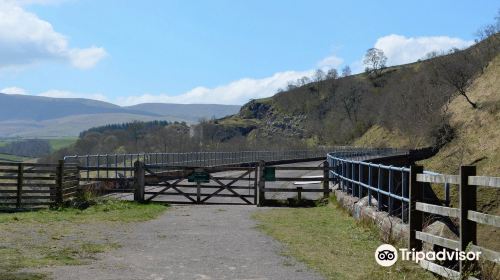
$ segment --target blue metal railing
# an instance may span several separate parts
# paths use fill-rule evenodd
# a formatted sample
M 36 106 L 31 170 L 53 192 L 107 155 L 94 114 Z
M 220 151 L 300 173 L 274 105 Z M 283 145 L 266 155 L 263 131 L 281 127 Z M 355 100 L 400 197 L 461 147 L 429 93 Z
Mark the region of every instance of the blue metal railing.
M 368 205 L 373 206 L 373 198 L 375 198 L 378 210 L 385 211 L 394 216 L 400 216 L 402 220 L 406 222 L 408 218 L 409 190 L 409 184 L 410 168 L 406 167 L 399 167 L 388 165 L 376 164 L 369 162 L 370 159 L 398 155 L 408 155 L 408 151 L 395 149 L 368 149 L 364 151 L 350 152 L 335 152 L 327 154 L 327 158 L 329 165 L 334 168 L 330 171 L 330 177 L 336 179 L 335 181 L 338 185 L 340 190 L 358 198 L 368 197 Z M 445 203 L 449 204 L 449 184 L 445 184 Z M 439 174 L 431 171 L 423 171 L 427 174 Z

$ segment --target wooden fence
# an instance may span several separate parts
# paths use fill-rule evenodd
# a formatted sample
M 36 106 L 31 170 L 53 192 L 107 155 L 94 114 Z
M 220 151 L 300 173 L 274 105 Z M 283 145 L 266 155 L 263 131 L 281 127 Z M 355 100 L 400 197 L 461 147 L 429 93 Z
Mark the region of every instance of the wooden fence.
M 10 209 L 15 208 L 19 209 L 26 208 L 36 208 L 46 206 L 59 205 L 76 195 L 79 185 L 79 173 L 76 165 L 66 164 L 62 160 L 57 164 L 24 163 L 0 162 L 0 207 Z
M 481 252 L 481 258 L 494 262 L 500 263 L 500 253 L 477 245 L 477 224 L 482 224 L 494 227 L 500 227 L 500 216 L 491 215 L 479 212 L 476 209 L 477 187 L 481 186 L 495 188 L 500 188 L 500 177 L 496 177 L 476 176 L 476 166 L 461 166 L 459 175 L 438 175 L 424 174 L 422 166 L 412 166 L 410 169 L 410 196 L 409 203 L 410 207 L 409 224 L 409 248 L 418 251 L 422 250 L 423 242 L 429 243 L 453 250 Z M 458 187 L 459 199 L 459 207 L 455 208 L 426 203 L 422 193 L 424 183 L 451 184 Z M 437 236 L 423 232 L 424 217 L 424 213 L 443 216 L 458 220 L 459 228 L 459 240 L 454 240 L 447 238 Z M 446 267 L 426 261 L 421 261 L 420 265 L 429 270 L 444 277 L 455 279 L 461 279 L 470 268 L 472 264 L 461 260 L 458 265 L 458 269 Z

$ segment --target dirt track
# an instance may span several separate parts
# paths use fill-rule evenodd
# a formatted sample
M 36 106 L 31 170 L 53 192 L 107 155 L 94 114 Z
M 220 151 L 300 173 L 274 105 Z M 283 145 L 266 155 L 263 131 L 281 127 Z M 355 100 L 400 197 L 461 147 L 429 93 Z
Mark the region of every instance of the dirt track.
M 265 211 L 265 209 L 253 206 L 231 205 L 188 205 L 184 206 L 174 206 L 158 219 L 139 224 L 132 230 L 119 238 L 124 247 L 102 255 L 91 265 L 58 267 L 51 270 L 55 279 L 152 279 L 156 280 L 177 279 L 322 279 L 318 274 L 309 270 L 302 264 L 280 254 L 282 247 L 279 243 L 255 229 L 256 224 L 250 215 L 255 211 Z

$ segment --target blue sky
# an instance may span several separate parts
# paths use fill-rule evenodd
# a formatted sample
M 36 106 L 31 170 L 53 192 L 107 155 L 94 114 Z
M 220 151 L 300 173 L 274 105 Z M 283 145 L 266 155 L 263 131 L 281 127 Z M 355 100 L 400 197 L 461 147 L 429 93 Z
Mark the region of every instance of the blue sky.
M 374 46 L 383 49 L 392 64 L 412 62 L 433 50 L 446 50 L 452 47 L 463 48 L 473 43 L 475 31 L 481 26 L 492 22 L 500 6 L 498 1 L 361 1 L 168 1 L 70 0 L 0 0 L 0 90 L 4 92 L 59 97 L 87 97 L 125 105 L 147 102 L 211 103 L 242 104 L 250 99 L 272 95 L 278 88 L 286 86 L 287 82 L 312 73 L 317 68 L 341 68 L 347 64 L 356 71 L 363 69 L 361 62 L 366 49 Z

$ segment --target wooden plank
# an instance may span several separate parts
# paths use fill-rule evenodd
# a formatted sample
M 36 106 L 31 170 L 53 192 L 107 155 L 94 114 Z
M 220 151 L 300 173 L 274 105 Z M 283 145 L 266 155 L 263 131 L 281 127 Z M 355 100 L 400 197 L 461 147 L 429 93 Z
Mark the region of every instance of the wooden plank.
M 417 210 L 428 213 L 440 215 L 454 218 L 458 218 L 460 215 L 460 210 L 456 208 L 447 207 L 436 205 L 419 202 L 416 202 L 416 210 Z
M 220 177 L 214 176 L 213 178 L 220 180 L 232 180 L 237 179 L 241 181 L 252 181 L 256 179 L 253 177 L 247 177 L 240 179 L 233 177 Z M 244 174 L 247 175 L 248 175 L 248 173 Z
M 291 170 L 289 171 L 296 170 L 312 171 L 316 170 L 320 171 L 327 170 L 333 170 L 333 168 L 326 168 L 321 166 L 313 167 L 309 167 L 285 166 L 276 166 L 275 169 L 278 170 Z
M 24 180 L 38 180 L 43 181 L 41 180 L 55 181 L 55 175 L 54 177 L 40 176 L 24 176 Z
M 318 178 L 305 178 L 299 177 L 301 178 L 287 177 L 276 177 L 276 180 L 274 181 L 291 181 L 302 182 L 307 181 L 305 182 L 314 181 L 322 181 L 320 182 L 327 181 L 334 181 L 334 178 L 327 178 L 325 179 L 324 177 Z
M 446 175 L 442 174 L 438 175 L 424 174 L 417 174 L 417 181 L 421 182 L 434 183 L 442 183 L 459 184 L 460 182 L 460 176 L 458 175 Z
M 467 214 L 467 218 L 471 221 L 496 227 L 500 227 L 500 216 L 492 215 L 469 210 Z
M 38 173 L 43 174 L 54 174 L 56 173 L 56 169 L 28 169 L 24 170 L 24 173 L 29 174 L 34 174 Z
M 416 238 L 422 241 L 433 244 L 437 245 L 454 250 L 460 247 L 460 242 L 455 240 L 450 239 L 437 236 L 419 231 L 416 231 Z
M 1 169 L 0 167 L 0 172 L 11 173 L 17 173 L 17 169 Z
M 14 176 L 0 175 L 0 179 L 13 180 L 17 180 L 17 176 L 18 175 Z
M 181 193 L 173 192 L 164 192 L 160 195 L 173 196 L 180 196 L 187 195 L 192 196 L 196 196 L 199 194 L 196 192 L 185 192 Z M 217 194 L 210 196 L 212 197 L 240 197 L 233 194 L 223 194 L 219 193 Z M 200 193 L 201 198 L 202 197 L 205 197 L 211 195 L 210 193 Z M 253 195 L 239 195 L 243 197 L 253 198 L 255 196 Z M 145 194 L 153 195 L 157 193 L 155 192 L 145 192 Z
M 439 265 L 426 260 L 421 260 L 419 263 L 420 266 L 425 269 L 432 272 L 449 279 L 458 280 L 462 279 L 459 272 Z
M 480 252 L 481 252 L 480 258 L 483 258 L 493 262 L 500 263 L 500 252 L 499 252 L 482 247 L 475 245 L 471 245 L 470 248 L 471 251 Z
M 12 189 L 8 190 L 2 189 L 1 191 L 0 189 L 0 193 L 13 194 L 17 193 L 17 190 L 16 189 Z M 1 195 L 0 197 L 1 199 Z
M 486 186 L 491 187 L 500 188 L 500 177 L 496 177 L 478 176 L 469 176 L 468 181 L 469 185 L 482 186 Z
M 218 185 L 201 185 L 199 186 L 203 189 L 219 189 L 222 188 Z M 256 187 L 238 186 L 230 186 L 231 189 L 250 190 L 252 190 Z M 176 184 L 177 187 L 184 188 L 194 188 L 198 187 L 196 185 L 180 184 Z M 163 186 L 161 185 L 146 185 L 150 187 L 153 186 Z
M 55 195 L 43 196 L 38 195 L 36 196 L 24 196 L 22 197 L 23 201 L 25 200 L 34 199 L 51 199 L 56 197 Z M 22 203 L 24 204 L 24 202 Z
M 264 188 L 263 191 L 266 192 L 298 192 L 298 188 Z M 323 193 L 326 191 L 323 189 L 302 189 L 301 192 L 318 192 Z M 329 192 L 332 192 L 332 190 L 329 190 Z
M 53 183 L 52 184 L 42 183 L 41 183 L 24 183 L 23 186 L 26 187 L 54 187 L 57 185 Z

